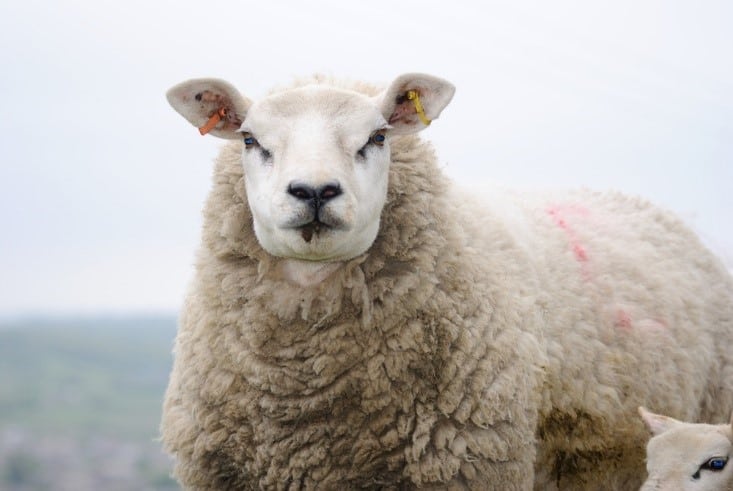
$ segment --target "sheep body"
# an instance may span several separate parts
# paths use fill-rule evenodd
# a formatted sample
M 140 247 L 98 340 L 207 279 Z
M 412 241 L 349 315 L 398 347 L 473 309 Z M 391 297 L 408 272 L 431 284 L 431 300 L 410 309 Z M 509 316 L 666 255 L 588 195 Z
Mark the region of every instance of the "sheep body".
M 503 489 L 629 489 L 642 483 L 645 430 L 631 415 L 642 402 L 688 420 L 721 418 L 733 409 L 733 354 L 726 348 L 733 340 L 733 284 L 727 271 L 677 219 L 639 199 L 585 191 L 543 196 L 495 191 L 478 199 L 445 180 L 430 146 L 412 135 L 393 135 L 390 144 L 389 183 L 376 239 L 366 252 L 315 275 L 316 281 L 293 281 L 288 261 L 265 252 L 257 239 L 244 182 L 240 141 L 225 146 L 217 160 L 212 191 L 204 211 L 204 230 L 194 279 L 181 316 L 174 364 L 164 406 L 162 434 L 166 448 L 177 457 L 175 475 L 187 489 Z

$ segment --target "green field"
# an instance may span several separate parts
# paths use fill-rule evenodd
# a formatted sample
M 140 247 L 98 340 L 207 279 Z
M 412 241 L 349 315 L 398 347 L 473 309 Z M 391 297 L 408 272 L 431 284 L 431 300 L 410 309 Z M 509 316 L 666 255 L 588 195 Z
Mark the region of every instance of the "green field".
M 177 321 L 171 317 L 141 318 L 118 318 L 39 320 L 0 323 L 0 489 L 11 491 L 43 489 L 109 489 L 113 490 L 176 489 L 168 476 L 170 465 L 156 440 L 163 395 L 172 361 L 171 351 Z

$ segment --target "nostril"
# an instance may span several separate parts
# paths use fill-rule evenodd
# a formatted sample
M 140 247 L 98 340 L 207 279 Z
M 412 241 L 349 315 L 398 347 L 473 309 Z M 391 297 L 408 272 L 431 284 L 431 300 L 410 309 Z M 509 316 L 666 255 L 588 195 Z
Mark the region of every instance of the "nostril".
M 301 201 L 309 202 L 317 208 L 326 202 L 342 194 L 340 183 L 334 181 L 317 187 L 313 187 L 301 181 L 293 181 L 288 186 L 287 193 Z
M 307 185 L 299 183 L 291 183 L 288 187 L 287 192 L 291 195 L 301 200 L 312 200 L 316 195 L 316 190 L 313 188 Z
M 318 196 L 321 201 L 326 201 L 336 197 L 343 193 L 338 183 L 333 183 L 325 185 L 318 189 Z

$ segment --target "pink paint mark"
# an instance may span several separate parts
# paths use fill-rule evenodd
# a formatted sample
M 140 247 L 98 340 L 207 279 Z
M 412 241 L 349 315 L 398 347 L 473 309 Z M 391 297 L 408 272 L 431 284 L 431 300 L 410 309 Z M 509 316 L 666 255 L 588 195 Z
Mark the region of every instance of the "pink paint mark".
M 573 251 L 578 261 L 584 262 L 588 260 L 587 254 L 584 247 L 582 245 L 578 244 L 574 244 L 573 247 Z
M 626 311 L 622 309 L 618 309 L 616 313 L 616 317 L 615 324 L 616 327 L 625 331 L 630 331 L 632 326 L 632 320 L 630 314 Z
M 587 218 L 589 213 L 587 209 L 577 205 L 570 204 L 568 205 L 559 205 L 549 206 L 546 210 L 547 214 L 551 217 L 555 224 L 564 231 L 568 239 L 569 244 L 574 256 L 581 266 L 581 273 L 585 281 L 590 280 L 590 272 L 587 264 L 589 257 L 586 249 L 577 235 L 574 229 L 568 222 L 568 218 L 573 217 Z
M 662 319 L 658 317 L 654 318 L 648 318 L 629 305 L 624 306 L 616 306 L 613 312 L 613 325 L 617 328 L 619 332 L 627 334 L 633 330 L 650 334 L 666 331 L 668 327 L 667 323 Z M 633 319 L 630 310 L 638 314 Z

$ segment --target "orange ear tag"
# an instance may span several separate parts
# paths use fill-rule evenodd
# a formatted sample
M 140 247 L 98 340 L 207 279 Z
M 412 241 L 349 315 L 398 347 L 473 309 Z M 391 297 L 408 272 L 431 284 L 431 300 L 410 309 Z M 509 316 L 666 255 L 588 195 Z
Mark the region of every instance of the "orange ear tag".
M 203 126 L 199 128 L 199 131 L 202 136 L 206 134 L 212 130 L 222 119 L 226 117 L 227 111 L 224 107 L 221 107 L 213 114 Z

